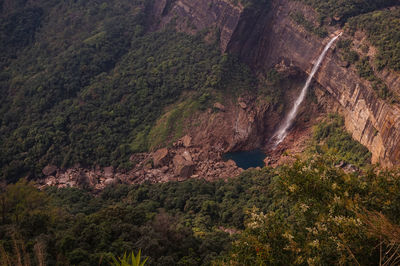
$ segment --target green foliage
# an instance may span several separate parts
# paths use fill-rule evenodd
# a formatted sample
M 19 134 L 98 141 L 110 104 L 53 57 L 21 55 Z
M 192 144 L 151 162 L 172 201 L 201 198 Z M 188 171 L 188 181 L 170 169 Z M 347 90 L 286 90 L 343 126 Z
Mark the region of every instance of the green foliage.
M 317 27 L 311 22 L 307 20 L 304 16 L 302 12 L 299 11 L 292 14 L 291 13 L 291 17 L 294 21 L 302 26 L 308 31 L 322 38 L 327 37 L 328 33 L 326 29 L 322 26 L 321 25 Z
M 238 6 L 239 2 L 242 6 L 249 8 L 257 6 L 261 6 L 266 7 L 270 2 L 270 0 L 231 0 L 229 1 Z
M 338 115 L 329 115 L 327 119 L 321 122 L 315 127 L 314 134 L 314 138 L 313 151 L 320 153 L 328 154 L 336 156 L 336 161 L 338 162 L 342 160 L 349 163 L 359 166 L 365 166 L 369 164 L 371 159 L 371 154 L 366 147 L 362 146 L 359 142 L 355 141 L 345 128 L 343 118 Z
M 134 252 L 132 250 L 132 253 L 127 256 L 125 252 L 124 255 L 122 258 L 115 258 L 113 255 L 112 258 L 112 263 L 110 263 L 110 265 L 115 266 L 144 266 L 148 258 L 144 259 L 146 260 L 141 261 L 141 251 L 139 250 L 138 254 L 135 256 Z
M 400 71 L 400 49 L 398 45 L 400 39 L 399 13 L 400 15 L 399 2 L 395 0 L 304 0 L 299 0 L 314 7 L 322 18 L 333 18 L 333 22 L 343 25 L 347 21 L 346 27 L 351 33 L 359 30 L 367 33 L 369 41 L 378 49 L 378 53 L 375 59 L 376 67 L 380 70 L 387 67 L 396 71 Z M 351 63 L 357 60 L 355 53 L 345 49 L 345 60 Z M 307 21 L 299 15 L 293 16 L 307 28 L 312 32 L 312 25 L 306 25 Z M 390 9 L 382 10 L 384 7 L 395 7 Z
M 378 11 L 360 16 L 351 19 L 348 24 L 350 31 L 354 31 L 358 29 L 366 32 L 371 43 L 378 48 L 378 54 L 376 55 L 375 62 L 379 70 L 387 67 L 396 71 L 400 71 L 400 49 L 399 45 L 400 39 L 400 22 L 399 18 L 400 14 L 400 9 L 398 8 L 391 10 L 386 10 Z
M 233 94 L 253 86 L 254 82 L 251 72 L 236 59 L 221 55 L 216 45 L 208 45 L 203 42 L 203 36 L 190 36 L 167 29 L 161 32 L 145 33 L 148 1 L 113 0 L 111 5 L 104 2 L 90 3 L 83 1 L 49 3 L 43 0 L 36 3 L 37 9 L 33 10 L 22 7 L 17 13 L 0 21 L 1 49 L 4 54 L 3 63 L 9 65 L 0 72 L 0 91 L 4 97 L 0 98 L 0 177 L 14 183 L 22 176 L 40 177 L 42 168 L 49 163 L 66 168 L 76 163 L 83 165 L 110 165 L 122 169 L 131 168 L 129 158 L 131 153 L 145 151 L 161 143 L 165 138 L 149 139 L 149 134 L 168 106 L 175 104 L 180 99 L 183 92 L 189 92 L 196 107 L 191 110 L 203 109 L 212 99 L 214 91 Z M 180 135 L 180 125 L 170 127 L 165 135 Z M 176 117 L 170 124 L 182 122 Z M 5 38 L 11 34 L 13 38 Z
M 192 100 L 181 103 L 176 105 L 173 109 L 162 116 L 154 127 L 150 130 L 149 135 L 150 145 L 150 149 L 154 149 L 166 144 L 171 144 L 178 139 L 183 136 L 185 127 L 187 128 L 190 126 L 186 120 L 190 118 L 194 114 L 201 109 L 201 106 L 205 105 L 210 97 L 210 95 L 206 93 L 198 97 L 198 101 Z
M 39 191 L 26 181 L 6 186 L 0 197 L 3 217 L 0 224 L 0 236 L 5 254 L 13 254 L 15 239 L 26 244 L 24 250 L 28 256 L 44 258 L 48 265 L 62 264 L 87 265 L 108 265 L 114 254 L 123 254 L 128 250 L 141 250 L 148 258 L 147 265 L 206 265 L 227 262 L 243 265 L 281 264 L 286 265 L 313 263 L 326 265 L 359 263 L 363 265 L 379 261 L 379 250 L 375 248 L 381 241 L 378 234 L 371 235 L 368 228 L 358 217 L 364 210 L 381 212 L 394 226 L 400 223 L 400 201 L 398 194 L 400 187 L 400 172 L 363 168 L 353 173 L 347 173 L 336 166 L 339 154 L 312 155 L 304 161 L 298 161 L 291 165 L 247 171 L 237 178 L 226 181 L 207 182 L 203 180 L 129 186 L 123 185 L 107 188 L 98 195 L 94 195 L 89 192 L 70 188 Z M 336 132 L 338 127 L 328 126 L 327 132 Z M 41 243 L 41 252 L 37 252 L 34 243 Z M 382 247 L 384 251 L 388 250 L 390 243 L 385 242 Z M 322 137 L 333 133 L 319 133 Z
M 380 191 L 399 185 L 399 172 L 382 172 L 378 175 L 372 170 L 355 174 L 348 174 L 335 167 L 335 161 L 317 156 L 302 162 L 298 161 L 291 166 L 285 166 L 276 171 L 276 176 L 267 190 L 274 191 L 270 208 L 267 212 L 255 209 L 251 211 L 246 223 L 246 228 L 234 244 L 230 256 L 224 260 L 231 265 L 294 265 L 298 264 L 319 265 L 337 265 L 349 264 L 366 265 L 379 263 L 379 251 L 378 244 L 382 242 L 377 235 L 369 235 L 368 226 L 359 219 L 359 214 L 365 209 L 380 211 L 392 221 L 398 221 L 399 215 L 392 212 L 399 206 L 399 202 L 393 192 L 396 188 L 390 189 L 390 192 L 379 195 Z M 390 244 L 382 244 L 383 252 L 390 251 Z
M 281 88 L 284 88 L 284 84 L 286 80 L 286 78 L 279 73 L 275 68 L 271 68 L 262 78 L 261 76 L 259 84 L 260 87 L 258 92 L 262 96 L 264 100 L 273 105 L 283 104 L 282 103 L 284 94 L 284 90 Z
M 391 93 L 386 85 L 381 79 L 376 76 L 372 67 L 369 61 L 370 61 L 368 57 L 364 57 L 356 63 L 356 67 L 359 75 L 372 83 L 372 87 L 380 98 L 385 99 L 389 99 L 393 101 L 395 101 L 393 94 Z
M 21 240 L 25 243 L 32 243 L 39 237 L 43 240 L 46 259 L 49 265 L 53 265 L 62 257 L 66 264 L 85 265 L 98 265 L 100 260 L 104 266 L 111 258 L 111 254 L 123 254 L 128 250 L 141 250 L 149 259 L 146 264 L 153 265 L 207 265 L 220 256 L 226 253 L 235 235 L 230 236 L 224 229 L 236 232 L 242 228 L 246 210 L 256 206 L 263 210 L 270 203 L 269 192 L 265 189 L 270 181 L 268 168 L 262 171 L 248 171 L 238 178 L 228 182 L 222 181 L 211 183 L 201 180 L 190 180 L 186 182 L 173 182 L 161 184 L 145 184 L 133 186 L 122 185 L 107 188 L 96 196 L 87 191 L 69 188 L 60 189 L 50 188 L 41 192 L 28 183 L 18 183 L 19 201 L 24 204 L 37 194 L 46 202 L 39 204 L 30 204 L 31 208 L 25 210 L 37 214 L 42 209 L 48 220 L 39 225 L 35 223 L 32 215 L 28 216 L 31 223 L 16 223 L 14 208 L 5 208 L 6 219 L 0 225 L 0 236 L 7 252 L 13 252 L 12 239 L 7 232 L 12 226 L 24 236 Z M 15 192 L 3 194 L 7 202 L 11 201 Z M 33 246 L 27 246 L 28 255 L 34 253 Z M 14 191 L 15 185 L 8 185 L 7 190 Z M 30 191 L 24 194 L 20 191 Z
M 333 18 L 334 17 L 339 21 L 346 21 L 348 18 L 373 11 L 382 8 L 399 4 L 397 0 L 299 0 L 314 7 L 320 14 L 321 16 Z
M 17 12 L 12 13 L 5 17 L 0 19 L 0 67 L 2 68 L 9 64 L 11 59 L 16 56 L 17 52 L 21 49 L 32 43 L 34 39 L 35 33 L 37 29 L 40 25 L 43 14 L 43 10 L 40 8 L 27 8 Z
M 346 64 L 352 64 L 356 63 L 359 59 L 359 56 L 357 52 L 351 49 L 352 47 L 352 43 L 351 39 L 339 39 L 336 47 L 339 49 L 340 53 L 339 53 L 342 60 L 346 62 L 348 63 Z

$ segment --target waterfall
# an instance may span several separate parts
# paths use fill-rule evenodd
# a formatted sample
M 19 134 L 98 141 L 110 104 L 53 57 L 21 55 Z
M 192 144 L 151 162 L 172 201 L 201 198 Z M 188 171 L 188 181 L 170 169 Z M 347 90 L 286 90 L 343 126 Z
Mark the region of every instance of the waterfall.
M 272 138 L 275 140 L 275 147 L 283 141 L 288 134 L 288 130 L 292 124 L 297 114 L 299 107 L 303 101 L 306 95 L 309 86 L 314 76 L 322 62 L 327 52 L 332 45 L 338 37 L 339 37 L 343 34 L 341 32 L 340 34 L 331 39 L 322 52 L 317 61 L 314 65 L 310 74 L 299 96 L 296 100 L 292 108 L 279 128 Z

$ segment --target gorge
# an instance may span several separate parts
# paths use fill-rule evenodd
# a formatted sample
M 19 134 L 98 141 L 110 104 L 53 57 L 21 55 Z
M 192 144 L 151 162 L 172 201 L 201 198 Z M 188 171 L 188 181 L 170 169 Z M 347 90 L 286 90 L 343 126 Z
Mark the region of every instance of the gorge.
M 99 265 L 104 266 L 141 265 L 399 265 L 400 256 L 400 0 L 4 0 L 0 0 L 0 184 L 0 261 L 2 265 Z
M 220 42 L 221 50 L 238 55 L 241 59 L 249 64 L 255 72 L 259 72 L 283 62 L 287 66 L 295 67 L 306 73 L 310 73 L 310 67 L 321 46 L 322 40 L 317 36 L 304 30 L 292 20 L 290 14 L 295 11 L 300 10 L 307 14 L 315 14 L 313 10 L 298 1 L 280 0 L 275 0 L 267 7 L 259 6 L 247 8 L 232 4 L 228 1 L 219 0 L 211 1 L 208 5 L 207 1 L 200 1 L 193 5 L 188 1 L 180 0 L 171 3 L 166 10 L 166 1 L 155 1 L 156 10 L 163 10 L 159 25 L 164 25 L 173 18 L 175 14 L 179 14 L 175 21 L 177 29 L 185 32 L 192 33 L 208 28 L 216 27 L 221 29 Z M 380 162 L 383 166 L 392 166 L 398 164 L 400 160 L 400 110 L 398 105 L 388 103 L 378 97 L 373 90 L 371 84 L 359 77 L 354 69 L 345 67 L 337 55 L 333 53 L 327 55 L 326 61 L 314 79 L 324 88 L 324 93 L 330 100 L 335 110 L 339 110 L 344 116 L 347 129 L 352 133 L 354 139 L 366 146 L 372 152 L 372 159 L 374 163 Z M 398 92 L 400 83 L 391 81 L 396 74 L 391 74 L 387 82 L 390 91 Z M 194 27 L 188 29 L 185 25 L 186 21 L 191 21 Z M 331 31 L 335 31 L 338 29 L 332 26 Z
M 372 88 L 371 83 L 359 77 L 355 68 L 346 66 L 335 49 L 320 51 L 325 39 L 308 32 L 292 19 L 292 14 L 299 10 L 310 17 L 315 17 L 315 11 L 298 1 L 282 0 L 271 1 L 267 6 L 260 4 L 247 7 L 224 0 L 202 1 L 194 2 L 183 0 L 172 1 L 156 0 L 151 8 L 151 15 L 147 22 L 149 31 L 158 31 L 172 26 L 177 30 L 193 35 L 205 31 L 205 41 L 218 41 L 221 52 L 235 55 L 248 64 L 256 75 L 262 76 L 272 68 L 282 72 L 290 84 L 285 86 L 283 112 L 279 112 L 273 104 L 261 100 L 252 92 L 222 104 L 218 102 L 206 112 L 196 113 L 196 124 L 186 129 L 184 133 L 191 138 L 191 148 L 185 150 L 197 161 L 189 160 L 192 170 L 186 173 L 184 178 L 202 176 L 210 180 L 240 173 L 231 163 L 224 163 L 221 154 L 228 152 L 245 151 L 259 149 L 270 151 L 271 138 L 280 143 L 286 136 L 286 128 L 290 126 L 300 104 L 306 95 L 307 85 L 314 85 L 317 102 L 317 106 L 300 110 L 304 117 L 307 109 L 316 109 L 306 115 L 317 121 L 320 112 L 338 112 L 345 117 L 345 126 L 352 134 L 353 138 L 368 148 L 372 154 L 372 162 L 387 167 L 397 165 L 400 159 L 400 110 L 397 104 L 391 104 L 379 98 Z M 186 151 L 179 146 L 178 141 L 169 150 L 165 164 L 154 169 L 144 167 L 159 150 L 155 149 L 147 154 L 134 157 L 142 157 L 141 161 L 130 172 L 122 173 L 113 170 L 108 176 L 104 177 L 106 171 L 94 166 L 90 168 L 57 169 L 42 182 L 49 184 L 72 185 L 89 183 L 94 187 L 103 188 L 106 182 L 140 183 L 145 181 L 160 182 L 182 178 L 174 169 L 182 167 L 174 164 L 172 158 Z M 313 122 L 301 124 L 295 125 L 294 135 L 272 156 L 279 157 L 283 151 L 299 145 L 296 140 L 306 140 Z M 393 92 L 399 91 L 399 84 L 396 80 L 396 73 L 389 73 L 385 81 Z M 340 29 L 336 26 L 329 26 L 332 37 L 326 48 L 335 41 Z M 297 92 L 304 81 L 306 75 L 308 79 L 300 94 Z M 286 117 L 284 110 L 294 107 Z M 158 123 L 169 119 L 167 113 Z M 343 39 L 352 37 L 345 33 L 341 34 Z M 323 58 L 324 62 L 318 70 L 318 64 Z M 189 118 L 185 123 L 194 124 Z M 299 95 L 296 101 L 292 95 Z

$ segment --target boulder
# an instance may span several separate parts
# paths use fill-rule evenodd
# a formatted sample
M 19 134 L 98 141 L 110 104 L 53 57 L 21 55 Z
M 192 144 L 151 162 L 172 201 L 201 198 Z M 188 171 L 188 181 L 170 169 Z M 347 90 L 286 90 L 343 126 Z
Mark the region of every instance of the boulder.
M 162 173 L 164 173 L 168 172 L 169 168 L 168 166 L 163 166 L 161 169 Z
M 185 159 L 185 160 L 190 162 L 194 161 L 192 159 L 192 157 L 189 151 L 185 150 L 182 154 L 182 155 Z
M 112 178 L 114 174 L 114 168 L 111 166 L 107 167 L 105 167 L 104 170 L 104 176 L 107 178 Z
M 186 135 L 181 139 L 184 147 L 186 147 L 186 148 L 191 146 L 191 144 L 192 138 L 188 135 Z
M 173 161 L 174 167 L 174 171 L 175 175 L 186 178 L 190 177 L 193 174 L 194 170 L 194 165 L 192 161 L 190 161 L 186 160 L 184 156 L 178 154 L 174 156 Z
M 226 163 L 225 164 L 229 167 L 237 167 L 236 162 L 230 159 L 231 160 L 226 161 Z
M 161 167 L 168 163 L 168 156 L 169 152 L 167 148 L 163 148 L 161 149 L 160 149 L 155 152 L 154 153 L 152 157 L 153 157 L 153 161 L 154 167 Z
M 49 176 L 55 174 L 57 172 L 58 168 L 56 166 L 52 165 L 47 165 L 42 171 L 42 172 L 45 176 Z
M 104 182 L 105 185 L 107 186 L 119 184 L 118 183 L 119 180 L 116 178 L 107 178 Z
M 247 108 L 247 104 L 243 102 L 239 102 L 239 106 L 243 109 L 246 109 Z

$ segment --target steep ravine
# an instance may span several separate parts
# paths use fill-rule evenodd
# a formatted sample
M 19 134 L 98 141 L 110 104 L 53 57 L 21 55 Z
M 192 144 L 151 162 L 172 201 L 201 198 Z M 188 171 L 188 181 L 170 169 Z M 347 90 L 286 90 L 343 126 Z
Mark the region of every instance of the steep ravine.
M 165 22 L 175 15 L 177 27 L 181 31 L 189 16 L 196 26 L 193 32 L 216 26 L 221 29 L 221 50 L 237 54 L 257 72 L 261 72 L 283 61 L 295 66 L 308 74 L 311 70 L 313 64 L 329 38 L 322 39 L 305 31 L 290 18 L 291 12 L 300 10 L 307 14 L 313 14 L 313 10 L 297 1 L 283 0 L 274 0 L 269 8 L 258 7 L 251 9 L 245 9 L 233 6 L 230 2 L 217 0 L 210 1 L 204 0 L 196 1 L 196 5 L 187 0 L 176 0 L 169 12 L 163 14 L 161 21 Z M 358 76 L 354 69 L 345 67 L 335 52 L 330 52 L 316 75 L 315 79 L 336 102 L 340 104 L 342 112 L 345 117 L 347 129 L 352 133 L 353 137 L 368 148 L 373 155 L 372 159 L 374 163 L 379 162 L 384 166 L 392 166 L 400 163 L 400 107 L 387 103 L 377 97 L 369 83 Z M 399 85 L 392 80 L 399 80 L 399 75 L 393 73 L 381 76 L 392 91 L 399 91 Z
M 335 53 L 329 53 L 317 74 L 315 79 L 342 107 L 347 129 L 352 133 L 354 138 L 371 150 L 373 162 L 379 162 L 385 166 L 391 166 L 400 163 L 400 111 L 398 106 L 388 104 L 376 96 L 369 83 L 359 78 L 358 74 L 353 70 L 342 66 L 343 64 Z M 310 72 L 313 62 L 318 56 L 327 40 L 323 40 L 302 30 L 291 19 L 289 15 L 292 10 L 307 9 L 298 3 L 287 0 L 275 1 L 269 16 L 260 16 L 253 31 L 256 36 L 243 40 L 241 44 L 232 43 L 227 47 L 233 52 L 239 52 L 240 56 L 255 68 L 267 68 L 283 60 L 288 61 L 308 73 Z M 248 43 L 253 44 L 253 49 L 247 50 Z
M 121 181 L 126 183 L 161 182 L 192 177 L 203 177 L 207 179 L 225 178 L 239 174 L 241 170 L 232 162 L 223 162 L 221 156 L 224 152 L 257 148 L 263 147 L 274 132 L 282 116 L 273 106 L 259 100 L 256 95 L 249 94 L 237 99 L 232 98 L 230 102 L 218 104 L 197 116 L 197 126 L 186 132 L 187 136 L 175 143 L 172 148 L 158 150 L 153 153 L 132 155 L 132 161 L 136 161 L 136 167 L 127 173 L 117 173 L 111 168 L 101 168 L 85 169 L 78 167 L 68 169 L 59 169 L 49 166 L 42 184 L 62 186 L 78 186 L 87 185 L 100 189 L 106 185 Z M 208 32 L 205 39 L 218 38 L 222 52 L 236 54 L 253 69 L 255 73 L 264 73 L 274 66 L 296 72 L 291 77 L 299 85 L 295 88 L 300 89 L 318 56 L 330 38 L 322 39 L 307 32 L 290 18 L 290 12 L 299 10 L 312 15 L 314 11 L 296 1 L 284 0 L 274 0 L 269 8 L 256 7 L 248 9 L 233 5 L 229 0 L 199 0 L 195 2 L 188 0 L 155 0 L 149 26 L 149 30 L 157 30 L 172 24 L 178 30 L 193 34 L 199 32 Z M 373 164 L 378 162 L 388 167 L 400 164 L 400 108 L 379 99 L 367 81 L 361 79 L 352 67 L 346 68 L 333 47 L 328 53 L 315 77 L 317 83 L 316 96 L 319 106 L 309 106 L 315 119 L 320 111 L 339 111 L 344 115 L 346 127 L 356 139 L 371 151 Z M 307 129 L 313 121 L 302 121 L 303 106 L 292 132 L 287 138 L 296 147 L 296 139 L 301 139 L 309 133 Z M 381 76 L 392 91 L 399 91 L 398 84 L 399 75 L 392 73 Z M 287 87 L 286 96 L 287 106 L 292 99 L 293 87 Z M 291 147 L 286 142 L 280 150 Z M 331 36 L 338 30 L 330 28 Z

